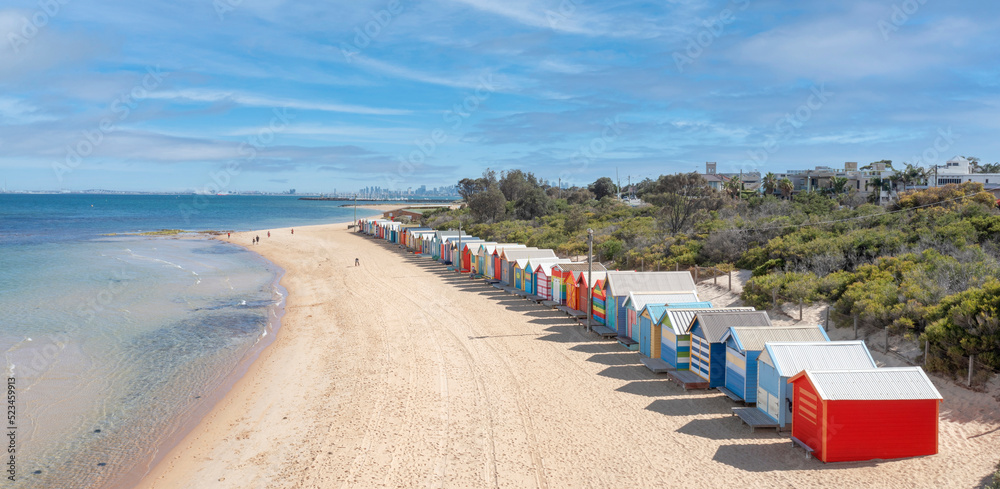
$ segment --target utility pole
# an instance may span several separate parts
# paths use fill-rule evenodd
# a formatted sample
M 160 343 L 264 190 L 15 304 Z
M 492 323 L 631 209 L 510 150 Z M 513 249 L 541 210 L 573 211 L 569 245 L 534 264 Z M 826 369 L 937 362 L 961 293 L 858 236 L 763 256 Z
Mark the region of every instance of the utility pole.
M 587 293 L 587 330 L 588 332 L 592 331 L 591 323 L 592 315 L 592 261 L 593 229 L 588 229 L 588 260 Z
M 458 273 L 461 274 L 461 248 L 462 228 L 462 224 L 459 219 L 459 232 L 458 239 L 459 257 L 457 269 Z M 453 265 L 454 263 L 454 254 L 452 257 Z
M 355 192 L 354 197 L 354 222 L 356 226 L 357 224 L 357 195 Z

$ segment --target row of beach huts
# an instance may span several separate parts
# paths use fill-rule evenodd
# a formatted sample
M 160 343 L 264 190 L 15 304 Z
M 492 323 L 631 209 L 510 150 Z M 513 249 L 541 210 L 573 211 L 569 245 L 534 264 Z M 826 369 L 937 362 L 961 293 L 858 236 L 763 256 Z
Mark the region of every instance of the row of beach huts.
M 438 231 L 381 219 L 362 219 L 356 228 L 363 233 L 399 245 L 409 252 L 437 261 L 460 273 L 492 283 L 495 287 L 562 311 L 581 321 L 589 314 L 596 334 L 617 340 L 624 348 L 637 351 L 647 369 L 668 374 L 686 389 L 716 389 L 740 404 L 732 412 L 752 428 L 770 427 L 791 432 L 792 441 L 823 462 L 833 462 L 899 458 L 937 454 L 940 394 L 920 367 L 878 368 L 863 341 L 831 341 L 822 326 L 774 325 L 766 312 L 747 307 L 717 308 L 700 299 L 690 272 L 607 271 L 600 263 L 575 262 L 557 256 L 552 249 L 538 249 L 521 244 L 491 242 L 456 231 Z

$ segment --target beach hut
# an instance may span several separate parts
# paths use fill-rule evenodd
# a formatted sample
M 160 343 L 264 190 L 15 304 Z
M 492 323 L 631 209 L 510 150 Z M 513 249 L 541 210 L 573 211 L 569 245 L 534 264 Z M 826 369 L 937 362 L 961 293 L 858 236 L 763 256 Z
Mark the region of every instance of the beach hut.
M 607 275 L 607 271 L 598 271 L 594 269 L 588 283 L 588 271 L 586 262 L 581 264 L 578 263 L 564 271 L 562 279 L 566 301 L 566 307 L 586 314 L 588 305 L 592 305 L 592 301 L 588 302 L 592 290 L 592 286 L 599 281 L 603 281 Z
M 686 332 L 690 337 L 691 343 L 690 370 L 699 377 L 707 381 L 709 389 L 725 385 L 726 359 L 726 345 L 722 341 L 723 335 L 732 327 L 771 327 L 772 325 L 766 312 L 762 311 L 744 312 L 723 312 L 707 310 L 696 314 Z
M 626 312 L 626 319 L 624 331 L 619 331 L 619 336 L 628 337 L 635 341 L 640 342 L 640 331 L 639 324 L 640 313 L 647 304 L 662 305 L 674 305 L 678 307 L 696 308 L 700 307 L 711 308 L 712 304 L 708 302 L 699 302 L 697 294 L 685 293 L 638 293 L 634 292 L 629 294 L 623 303 L 623 307 Z M 647 339 L 651 338 L 649 329 L 647 333 Z
M 553 258 L 547 257 L 539 258 L 529 258 L 524 270 L 526 285 L 525 290 L 531 295 L 548 300 L 548 277 L 541 269 L 543 265 L 548 265 L 547 270 L 551 270 L 551 266 L 557 263 L 569 263 L 570 259 L 560 258 Z M 540 290 L 544 284 L 544 291 Z
M 725 385 L 717 388 L 732 399 L 750 404 L 757 402 L 758 358 L 767 342 L 808 342 L 829 341 L 827 334 L 820 326 L 799 325 L 799 326 L 763 327 L 731 327 L 723 336 L 721 340 L 726 346 L 726 360 Z
M 676 309 L 684 311 L 711 309 L 713 305 L 709 302 L 691 302 L 689 303 L 650 303 L 645 305 L 638 315 L 638 328 L 633 327 L 633 332 L 639 332 L 638 349 L 641 354 L 654 359 L 663 359 L 663 323 L 670 325 L 670 321 L 667 317 L 667 312 Z M 676 368 L 676 364 L 670 364 L 671 368 Z M 684 351 L 689 352 L 689 344 L 688 348 Z M 690 316 L 693 317 L 693 311 Z
M 630 293 L 690 293 L 697 296 L 697 288 L 689 272 L 646 272 L 624 271 L 612 271 L 607 273 L 607 279 L 605 283 L 605 294 L 607 327 L 618 332 L 619 336 L 626 334 L 625 330 L 627 325 L 627 311 L 623 304 Z
M 484 258 L 486 268 L 485 279 L 500 281 L 502 276 L 501 255 L 504 249 L 527 249 L 526 245 L 514 243 L 501 243 L 486 248 Z
M 820 342 L 767 342 L 758 358 L 757 402 L 756 407 L 776 423 L 779 430 L 791 423 L 792 404 L 793 400 L 792 390 L 787 382 L 792 377 L 806 369 L 817 370 L 862 370 L 873 369 L 877 366 L 863 341 L 852 341 Z
M 540 297 L 549 301 L 558 302 L 558 297 L 553 292 L 553 268 L 561 264 L 565 264 L 572 263 L 567 259 L 560 259 L 556 261 L 539 261 L 537 265 L 533 262 L 531 264 L 534 269 L 535 294 Z
M 697 312 L 704 312 L 706 308 L 668 308 L 667 309 L 654 329 L 654 337 L 657 330 L 660 334 L 660 353 L 659 358 L 665 361 L 671 368 L 682 371 L 689 370 L 690 362 L 690 334 L 686 331 Z M 738 307 L 736 308 L 711 308 L 712 311 L 723 312 L 749 312 L 755 310 L 751 307 Z
M 575 275 L 578 271 L 586 275 L 588 268 L 588 263 L 584 262 L 573 262 L 571 263 L 559 264 L 552 269 L 551 283 L 553 300 L 558 302 L 562 305 L 569 307 L 571 294 L 573 304 L 575 304 L 580 295 L 576 289 L 579 275 Z M 605 280 L 607 270 L 600 262 L 593 262 L 592 269 L 595 273 L 598 273 L 598 280 Z
M 486 242 L 479 238 L 463 238 L 461 242 L 462 249 L 456 252 L 457 254 L 457 258 L 461 266 L 460 271 L 462 273 L 472 273 L 475 262 L 475 252 L 478 248 L 480 243 Z
M 858 370 L 805 370 L 789 379 L 793 391 L 792 438 L 823 462 L 838 462 L 901 458 L 937 454 L 938 450 L 938 424 L 941 395 L 920 367 L 902 367 Z
M 490 247 L 494 247 L 499 243 L 485 241 L 478 244 L 475 253 L 475 276 L 479 278 L 486 278 L 489 269 L 487 256 L 491 255 Z
M 524 248 L 505 248 L 501 256 L 501 264 L 503 276 L 502 280 L 505 286 L 511 287 L 515 287 L 515 267 L 517 259 L 526 258 L 536 258 L 549 257 L 556 258 L 555 252 L 550 249 Z
M 442 250 L 448 237 L 457 237 L 461 234 L 463 236 L 467 236 L 464 232 L 454 231 L 436 231 L 430 243 L 430 254 L 432 259 L 440 261 Z
M 406 228 L 402 235 L 402 243 L 406 249 L 411 250 L 413 249 L 413 241 L 417 234 L 418 233 L 431 231 L 430 228 L 416 227 L 412 227 L 410 228 Z

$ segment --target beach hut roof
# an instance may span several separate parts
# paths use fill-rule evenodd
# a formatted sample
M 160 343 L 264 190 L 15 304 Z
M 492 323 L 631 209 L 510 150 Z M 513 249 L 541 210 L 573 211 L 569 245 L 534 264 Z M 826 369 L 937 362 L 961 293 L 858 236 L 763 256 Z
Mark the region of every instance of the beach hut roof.
M 709 307 L 707 308 L 686 306 L 683 308 L 667 308 L 666 314 L 660 319 L 669 318 L 670 322 L 675 334 L 680 335 L 685 334 L 695 315 L 699 312 L 703 312 L 707 309 L 719 312 L 748 312 L 756 310 L 752 307 L 714 308 Z
M 564 258 L 552 257 L 530 257 L 525 259 L 526 260 L 525 269 L 530 268 L 534 271 L 539 265 L 546 264 L 553 264 L 563 262 L 569 262 L 569 260 Z
M 734 311 L 701 311 L 696 314 L 686 332 L 691 332 L 695 323 L 699 324 L 704 338 L 711 343 L 718 343 L 724 334 L 732 327 L 749 326 L 772 326 L 769 317 L 765 311 L 738 312 Z
M 687 292 L 696 293 L 697 288 L 690 273 L 686 272 L 627 272 L 616 271 L 608 273 L 608 283 L 610 294 L 617 297 L 623 296 L 633 292 Z
M 508 262 L 512 262 L 522 258 L 556 257 L 555 252 L 550 249 L 512 249 L 510 250 L 504 250 L 504 256 Z
M 631 306 L 640 312 L 647 304 L 663 305 L 668 304 L 678 304 L 699 302 L 697 295 L 690 293 L 636 293 L 632 292 L 628 297 L 623 304 L 624 308 Z
M 775 367 L 779 375 L 783 377 L 790 377 L 806 369 L 819 370 L 854 370 L 871 369 L 877 367 L 863 340 L 855 341 L 817 342 L 768 342 L 760 356 L 760 360 Z
M 561 264 L 559 268 L 563 271 L 576 272 L 580 271 L 585 272 L 588 270 L 588 266 L 587 262 L 569 262 L 571 263 Z M 605 272 L 608 270 L 600 263 L 595 261 L 593 264 L 593 271 L 598 272 Z
M 442 241 L 448 237 L 457 236 L 460 234 L 464 236 L 466 235 L 464 231 L 460 232 L 456 230 L 457 231 L 448 230 L 450 231 L 435 231 L 435 237 L 438 241 Z
M 505 257 L 505 253 L 509 251 L 524 250 L 537 250 L 537 247 L 529 247 L 522 245 L 517 246 L 498 246 L 495 251 L 496 256 Z
M 532 263 L 535 268 L 536 273 L 540 273 L 546 276 L 551 276 L 552 272 L 552 268 L 560 264 L 569 263 L 569 259 L 560 259 L 556 261 L 542 261 L 536 264 Z
M 897 367 L 895 368 L 879 368 L 852 370 L 805 370 L 788 380 L 792 382 L 804 376 L 808 377 L 822 399 L 831 401 L 848 400 L 912 400 L 943 399 L 921 367 Z
M 766 343 L 778 341 L 789 342 L 804 341 L 808 342 L 827 341 L 828 337 L 820 326 L 799 325 L 797 326 L 757 327 L 733 327 L 721 337 L 721 341 L 725 341 L 732 336 L 740 352 L 763 350 Z
M 598 282 L 606 279 L 607 273 L 606 271 L 600 271 L 594 270 L 590 275 L 590 281 L 588 285 L 592 287 Z M 587 281 L 588 272 L 585 268 L 584 270 L 574 271 L 570 271 L 571 275 L 576 283 L 585 282 Z

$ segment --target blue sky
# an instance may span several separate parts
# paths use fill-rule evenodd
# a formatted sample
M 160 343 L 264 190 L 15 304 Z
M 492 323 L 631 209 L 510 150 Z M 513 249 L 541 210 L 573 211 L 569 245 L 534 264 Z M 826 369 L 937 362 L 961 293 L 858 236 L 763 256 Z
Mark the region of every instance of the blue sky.
M 6 0 L 0 8 L 0 170 L 10 189 L 247 190 L 328 192 L 376 185 L 386 188 L 451 185 L 486 168 L 528 170 L 545 179 L 580 185 L 604 176 L 636 179 L 703 168 L 706 161 L 718 161 L 720 171 L 778 171 L 888 159 L 931 165 L 955 155 L 977 156 L 988 162 L 999 160 L 1000 16 L 994 3 L 929 0 L 809 2 L 735 0 L 727 3 L 698 1 L 482 0 L 307 2 L 271 0 L 184 0 L 162 1 Z

